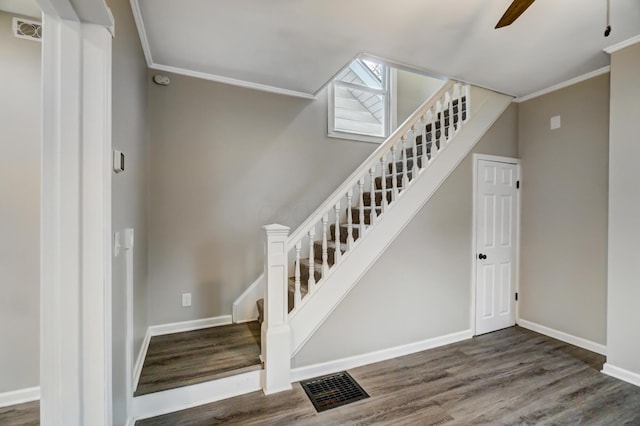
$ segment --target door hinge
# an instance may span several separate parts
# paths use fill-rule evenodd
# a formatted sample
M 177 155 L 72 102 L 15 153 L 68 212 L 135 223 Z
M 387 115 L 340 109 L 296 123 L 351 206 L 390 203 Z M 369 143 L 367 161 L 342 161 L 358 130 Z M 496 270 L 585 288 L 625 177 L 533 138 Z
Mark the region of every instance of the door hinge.
M 518 301 L 518 292 L 516 292 L 515 295 L 515 301 Z
M 516 188 L 519 189 L 520 187 L 520 183 L 519 179 L 516 183 Z

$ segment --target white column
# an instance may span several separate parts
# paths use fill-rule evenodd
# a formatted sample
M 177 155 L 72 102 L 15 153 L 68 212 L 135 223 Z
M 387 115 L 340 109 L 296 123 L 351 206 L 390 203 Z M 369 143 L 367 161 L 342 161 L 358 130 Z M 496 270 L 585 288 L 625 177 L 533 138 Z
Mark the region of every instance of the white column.
M 111 96 L 111 35 L 105 27 L 56 17 L 56 8 L 51 6 L 45 10 L 43 30 L 43 155 L 42 178 L 40 385 L 41 389 L 40 413 L 42 426 L 112 425 L 111 352 Z
M 291 389 L 290 369 L 291 345 L 290 329 L 286 320 L 287 314 L 288 285 L 287 281 L 288 271 L 288 262 L 286 244 L 290 228 L 282 225 L 272 224 L 263 227 L 266 233 L 265 244 L 265 288 L 264 319 L 261 331 L 262 354 L 264 365 L 262 380 L 262 389 L 265 394 L 270 394 Z

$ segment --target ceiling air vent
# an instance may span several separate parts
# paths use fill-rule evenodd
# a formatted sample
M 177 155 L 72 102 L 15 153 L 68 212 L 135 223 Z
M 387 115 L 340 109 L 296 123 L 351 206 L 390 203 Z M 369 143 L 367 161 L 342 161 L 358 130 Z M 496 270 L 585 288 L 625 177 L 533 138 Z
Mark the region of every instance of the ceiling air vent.
M 40 22 L 28 20 L 20 18 L 14 17 L 13 20 L 13 25 L 14 35 L 19 38 L 22 38 L 37 41 L 42 41 L 42 26 Z

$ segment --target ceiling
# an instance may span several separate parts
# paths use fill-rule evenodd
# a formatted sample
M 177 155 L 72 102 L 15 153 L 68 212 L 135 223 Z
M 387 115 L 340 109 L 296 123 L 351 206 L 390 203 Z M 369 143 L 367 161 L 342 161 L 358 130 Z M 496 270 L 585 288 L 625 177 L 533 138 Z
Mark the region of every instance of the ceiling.
M 0 0 L 0 10 L 21 15 L 28 16 L 39 19 L 41 18 L 41 11 L 38 5 L 35 0 Z
M 512 0 L 385 0 L 133 0 L 133 7 L 149 65 L 154 68 L 244 85 L 263 85 L 265 89 L 275 88 L 301 95 L 315 93 L 358 53 L 364 52 L 432 73 L 466 81 L 515 96 L 524 96 L 609 65 L 609 57 L 602 49 L 640 34 L 640 0 L 611 0 L 612 35 L 605 39 L 606 0 L 538 0 L 511 26 L 495 30 L 495 25 Z

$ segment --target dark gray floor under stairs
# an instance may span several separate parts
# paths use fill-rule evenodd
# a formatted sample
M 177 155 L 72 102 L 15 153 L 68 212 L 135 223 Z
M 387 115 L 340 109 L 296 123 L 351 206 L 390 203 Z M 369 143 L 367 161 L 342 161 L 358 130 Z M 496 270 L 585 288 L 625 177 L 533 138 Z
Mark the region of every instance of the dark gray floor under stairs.
M 254 321 L 241 324 L 235 324 L 192 331 L 152 337 L 144 364 L 135 396 L 201 383 L 237 374 L 261 369 L 260 354 L 260 325 Z

